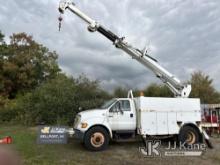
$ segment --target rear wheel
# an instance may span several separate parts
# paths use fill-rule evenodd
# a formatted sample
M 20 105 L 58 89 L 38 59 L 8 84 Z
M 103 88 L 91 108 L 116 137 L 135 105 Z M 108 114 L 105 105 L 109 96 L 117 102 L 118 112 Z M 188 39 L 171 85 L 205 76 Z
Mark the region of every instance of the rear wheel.
M 200 139 L 199 132 L 197 131 L 198 130 L 190 126 L 186 126 L 182 128 L 179 134 L 179 141 L 183 144 L 184 142 L 186 146 L 189 145 L 191 145 L 199 143 Z
M 109 143 L 109 135 L 105 128 L 99 126 L 95 126 L 97 127 L 94 127 L 88 130 L 89 131 L 85 134 L 84 143 L 85 147 L 89 150 L 94 151 L 100 151 L 106 149 Z

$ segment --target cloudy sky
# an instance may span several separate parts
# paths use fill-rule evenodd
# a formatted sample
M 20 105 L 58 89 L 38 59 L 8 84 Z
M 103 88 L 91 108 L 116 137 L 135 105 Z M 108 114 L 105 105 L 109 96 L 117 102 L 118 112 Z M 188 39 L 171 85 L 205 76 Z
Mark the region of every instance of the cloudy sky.
M 220 91 L 220 1 L 218 0 L 119 0 L 75 0 L 75 3 L 87 14 L 120 36 L 125 36 L 126 40 L 138 48 L 143 49 L 147 44 L 150 49 L 150 54 L 157 59 L 161 64 L 180 79 L 184 81 L 188 80 L 194 71 L 200 70 L 214 78 L 214 84 Z M 117 86 L 125 86 L 131 88 L 142 88 L 153 82 L 160 83 L 152 72 L 130 58 L 120 50 L 115 49 L 111 43 L 98 33 L 89 33 L 86 29 L 86 24 L 70 12 L 66 12 L 62 26 L 61 32 L 58 32 L 58 23 L 57 19 L 59 15 L 57 11 L 59 0 L 0 0 L 0 29 L 6 36 L 10 36 L 12 33 L 25 32 L 33 36 L 35 40 L 56 51 L 59 55 L 59 63 L 64 72 L 74 76 L 84 73 L 91 78 L 100 80 L 103 87 L 109 90 Z

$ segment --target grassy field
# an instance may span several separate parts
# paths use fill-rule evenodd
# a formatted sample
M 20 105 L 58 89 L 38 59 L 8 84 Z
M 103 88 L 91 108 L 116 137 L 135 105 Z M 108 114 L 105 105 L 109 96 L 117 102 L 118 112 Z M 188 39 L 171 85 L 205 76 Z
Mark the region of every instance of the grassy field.
M 119 164 L 124 165 L 144 165 L 151 164 L 160 165 L 164 164 L 175 165 L 192 165 L 190 164 L 197 165 L 220 165 L 220 139 L 212 139 L 215 149 L 211 150 L 208 149 L 204 155 L 200 157 L 174 157 L 152 158 L 145 158 L 139 154 L 138 148 L 143 145 L 141 142 L 119 143 L 111 143 L 110 147 L 106 151 L 100 152 L 90 152 L 84 149 L 84 147 L 77 141 L 70 139 L 69 144 L 67 145 L 36 145 L 36 128 L 28 128 L 17 126 L 10 127 L 0 126 L 0 137 L 3 137 L 9 135 L 13 137 L 13 144 L 9 146 L 18 153 L 24 164 L 29 165 L 63 165 L 80 165 L 78 164 L 87 165 L 109 165 L 115 165 Z

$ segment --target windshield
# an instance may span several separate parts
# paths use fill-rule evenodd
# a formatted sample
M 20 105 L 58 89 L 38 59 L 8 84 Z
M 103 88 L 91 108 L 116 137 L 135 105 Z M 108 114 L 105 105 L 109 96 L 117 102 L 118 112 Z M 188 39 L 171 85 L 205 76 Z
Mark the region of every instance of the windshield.
M 99 108 L 103 109 L 106 109 L 113 104 L 116 100 L 117 99 L 113 99 L 111 100 L 107 101 Z

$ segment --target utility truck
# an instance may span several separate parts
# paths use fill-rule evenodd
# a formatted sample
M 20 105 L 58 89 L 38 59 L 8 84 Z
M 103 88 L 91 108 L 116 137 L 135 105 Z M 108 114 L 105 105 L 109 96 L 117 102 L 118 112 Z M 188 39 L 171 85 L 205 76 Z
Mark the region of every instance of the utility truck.
M 88 30 L 91 32 L 98 32 L 112 42 L 115 47 L 122 50 L 152 71 L 161 81 L 167 85 L 170 90 L 174 93 L 175 98 L 147 97 L 142 96 L 133 98 L 132 91 L 129 91 L 127 98 L 116 98 L 109 101 L 99 108 L 81 112 L 76 116 L 74 124 L 74 136 L 77 138 L 82 140 L 86 148 L 90 150 L 97 151 L 104 150 L 108 145 L 110 140 L 130 139 L 140 135 L 145 141 L 147 137 L 161 138 L 173 136 L 177 136 L 179 141 L 187 145 L 191 145 L 201 143 L 204 135 L 207 140 L 208 138 L 207 134 L 203 130 L 201 124 L 201 119 L 200 98 L 188 98 L 191 91 L 191 85 L 183 83 L 159 64 L 157 60 L 148 55 L 147 48 L 143 50 L 138 49 L 127 43 L 124 37 L 121 38 L 94 20 L 77 8 L 73 2 L 69 0 L 61 0 L 59 6 L 59 10 L 62 15 L 67 9 L 76 15 L 88 24 Z M 61 16 L 59 19 L 60 22 L 59 27 L 61 27 Z

